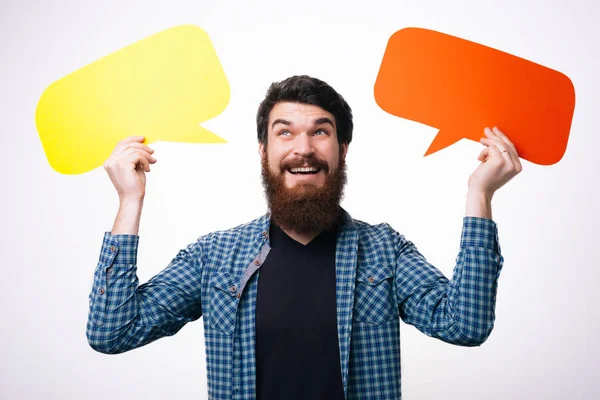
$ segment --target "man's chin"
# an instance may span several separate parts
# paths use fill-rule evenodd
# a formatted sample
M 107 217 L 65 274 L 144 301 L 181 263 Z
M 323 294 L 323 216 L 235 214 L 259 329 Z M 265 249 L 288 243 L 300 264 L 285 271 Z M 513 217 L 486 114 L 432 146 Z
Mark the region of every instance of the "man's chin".
M 303 187 L 308 187 L 323 188 L 325 184 L 327 177 L 325 176 L 302 176 L 298 177 L 287 173 L 284 180 L 286 189 L 292 190 L 296 188 Z
M 297 182 L 289 183 L 291 182 L 286 182 L 285 187 L 288 190 L 295 190 L 299 188 L 319 188 L 323 186 L 324 185 L 319 185 L 315 182 Z
M 287 197 L 296 201 L 301 200 L 305 200 L 316 194 L 320 191 L 320 188 L 313 184 L 297 184 L 289 188 L 286 186 L 285 190 L 287 193 Z

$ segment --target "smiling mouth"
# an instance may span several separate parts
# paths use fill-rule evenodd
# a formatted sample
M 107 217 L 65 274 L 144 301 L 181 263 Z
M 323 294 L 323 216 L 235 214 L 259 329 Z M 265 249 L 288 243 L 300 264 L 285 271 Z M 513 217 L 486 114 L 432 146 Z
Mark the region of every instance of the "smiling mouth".
M 316 174 L 321 171 L 321 168 L 315 167 L 299 167 L 295 168 L 290 168 L 286 170 L 289 172 L 295 175 L 311 175 Z

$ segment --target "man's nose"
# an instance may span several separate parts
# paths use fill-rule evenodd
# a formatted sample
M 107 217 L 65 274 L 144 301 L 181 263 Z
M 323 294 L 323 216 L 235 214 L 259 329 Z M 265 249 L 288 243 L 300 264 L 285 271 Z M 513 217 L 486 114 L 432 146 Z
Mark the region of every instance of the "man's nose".
M 312 155 L 314 151 L 311 138 L 309 134 L 303 133 L 298 135 L 294 143 L 294 152 L 296 155 L 306 157 Z

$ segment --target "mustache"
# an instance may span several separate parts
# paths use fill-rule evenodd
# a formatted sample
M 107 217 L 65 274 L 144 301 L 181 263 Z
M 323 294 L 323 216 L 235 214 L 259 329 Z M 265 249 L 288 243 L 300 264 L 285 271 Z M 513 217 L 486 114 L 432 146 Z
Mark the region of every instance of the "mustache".
M 281 172 L 292 168 L 305 167 L 313 167 L 321 169 L 325 172 L 329 172 L 329 166 L 327 162 L 323 160 L 312 157 L 306 158 L 297 158 L 292 160 L 288 160 L 284 162 L 282 162 L 281 167 Z

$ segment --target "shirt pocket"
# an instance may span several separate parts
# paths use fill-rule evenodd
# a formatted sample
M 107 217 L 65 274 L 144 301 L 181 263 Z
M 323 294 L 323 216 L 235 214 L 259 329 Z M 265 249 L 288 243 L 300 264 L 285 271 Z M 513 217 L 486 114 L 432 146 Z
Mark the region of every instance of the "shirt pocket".
M 237 279 L 229 273 L 222 271 L 214 273 L 210 281 L 211 298 L 210 311 L 210 327 L 229 336 L 233 333 L 235 327 L 237 308 L 239 300 L 238 295 L 239 289 L 237 285 Z
M 364 268 L 357 272 L 355 291 L 354 310 L 354 320 L 360 322 L 364 322 L 375 325 L 382 324 L 398 317 L 398 308 L 395 300 L 393 280 L 393 270 L 389 267 L 378 263 L 377 265 Z

